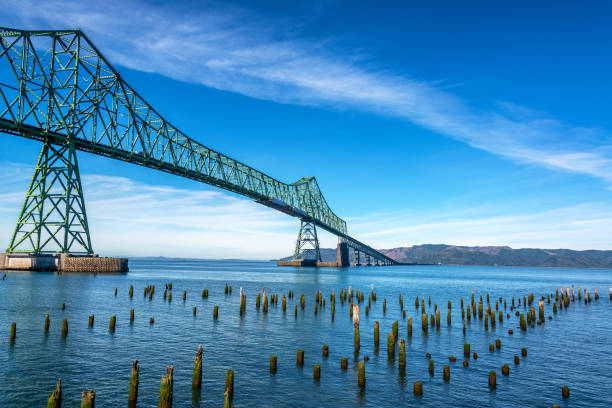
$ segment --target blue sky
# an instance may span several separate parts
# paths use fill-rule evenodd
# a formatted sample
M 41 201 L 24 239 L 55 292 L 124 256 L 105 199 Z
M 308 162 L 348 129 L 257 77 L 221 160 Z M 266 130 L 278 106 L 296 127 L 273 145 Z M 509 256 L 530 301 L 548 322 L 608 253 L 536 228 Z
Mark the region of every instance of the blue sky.
M 612 5 L 607 2 L 544 2 L 535 8 L 532 2 L 402 2 L 397 3 L 324 1 L 310 2 L 174 2 L 110 1 L 97 6 L 74 1 L 4 1 L 0 25 L 33 29 L 81 27 L 130 84 L 165 117 L 194 139 L 287 182 L 315 175 L 332 209 L 347 221 L 350 233 L 379 249 L 423 243 L 588 249 L 612 249 L 612 119 L 609 113 Z M 270 258 L 290 253 L 298 230 L 298 221 L 212 187 L 146 169 L 81 153 L 79 157 L 94 248 L 102 254 Z M 0 175 L 0 222 L 0 247 L 8 243 L 40 144 L 11 136 L 0 136 Z M 335 246 L 335 237 L 322 233 L 322 246 Z

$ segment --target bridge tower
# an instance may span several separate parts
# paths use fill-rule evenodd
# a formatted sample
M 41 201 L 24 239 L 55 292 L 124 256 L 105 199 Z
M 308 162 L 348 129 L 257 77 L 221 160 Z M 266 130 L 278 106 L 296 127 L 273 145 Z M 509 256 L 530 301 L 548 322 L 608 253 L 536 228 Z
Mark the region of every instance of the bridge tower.
M 319 242 L 315 225 L 311 220 L 305 219 L 301 219 L 301 225 L 293 258 L 295 260 L 304 260 L 321 261 Z
M 93 254 L 81 182 L 73 138 L 68 137 L 65 145 L 54 145 L 45 140 L 12 237 L 7 252 L 24 252 L 36 254 L 52 253 Z

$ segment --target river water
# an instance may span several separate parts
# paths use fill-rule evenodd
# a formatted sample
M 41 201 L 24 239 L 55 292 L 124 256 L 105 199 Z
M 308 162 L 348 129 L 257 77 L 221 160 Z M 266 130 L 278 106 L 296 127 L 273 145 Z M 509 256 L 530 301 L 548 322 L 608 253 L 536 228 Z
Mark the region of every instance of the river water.
M 78 407 L 82 389 L 95 389 L 97 407 L 126 406 L 131 365 L 136 357 L 141 363 L 138 407 L 157 406 L 161 376 L 167 366 L 174 365 L 174 407 L 222 406 L 226 369 L 235 370 L 234 407 L 389 407 L 418 405 L 435 407 L 514 406 L 611 407 L 612 403 L 612 306 L 607 289 L 612 286 L 612 270 L 445 266 L 406 266 L 345 268 L 280 268 L 269 262 L 131 259 L 128 275 L 101 275 L 10 272 L 0 285 L 0 407 L 42 407 L 61 376 L 64 407 Z M 598 286 L 601 298 L 586 305 L 577 300 L 554 315 L 551 304 L 545 303 L 546 323 L 523 332 L 518 327 L 518 319 L 510 309 L 510 299 L 533 293 L 537 297 L 552 294 L 562 285 L 579 285 L 592 291 Z M 483 321 L 471 318 L 463 336 L 460 297 L 468 305 L 473 287 L 477 297 L 490 293 L 492 305 L 500 296 L 508 300 L 508 318 L 485 331 Z M 378 297 L 367 316 L 362 302 L 360 316 L 361 351 L 356 356 L 353 351 L 353 327 L 348 304 L 339 303 L 339 291 L 350 286 L 369 295 L 371 283 Z M 396 359 L 388 360 L 386 339 L 393 322 L 399 319 L 399 338 L 407 338 L 406 320 L 402 318 L 398 297 L 401 291 L 407 316 L 413 317 L 413 336 L 406 339 L 406 370 L 399 372 Z M 414 306 L 415 296 L 431 297 L 430 314 L 435 304 L 441 309 L 442 325 L 424 335 L 421 329 L 421 313 Z M 204 347 L 202 392 L 199 396 L 192 394 L 191 381 L 194 355 L 200 343 Z M 268 294 L 279 294 L 279 306 L 270 305 L 267 315 L 255 307 L 255 298 L 265 285 Z M 357 365 L 367 355 L 365 390 L 359 389 Z M 470 357 L 467 369 L 462 366 L 464 342 L 479 354 L 477 361 Z M 316 290 L 322 290 L 327 305 L 314 314 Z M 246 314 L 239 316 L 239 287 L 247 294 Z M 381 324 L 379 350 L 373 344 L 374 320 Z M 329 295 L 334 288 L 337 296 L 335 318 L 332 323 Z M 269 374 L 269 355 L 278 355 L 278 373 Z M 173 302 L 163 301 L 164 285 L 173 283 Z M 296 298 L 287 300 L 287 313 L 282 313 L 281 298 L 292 289 Z M 488 371 L 497 371 L 497 389 L 488 388 Z M 296 367 L 296 350 L 305 350 L 305 367 Z M 142 297 L 145 285 L 157 286 L 152 300 Z M 306 307 L 293 317 L 300 293 L 305 295 Z M 423 397 L 414 397 L 413 382 L 423 381 Z M 529 351 L 517 367 L 512 360 L 524 346 Z M 446 324 L 447 300 L 452 301 L 452 326 Z M 12 321 L 18 323 L 15 343 L 8 340 Z M 67 318 L 70 332 L 64 340 L 61 335 L 62 319 Z M 321 380 L 313 380 L 313 364 L 321 364 Z M 108 326 L 111 315 L 117 315 L 116 331 L 110 334 Z M 50 314 L 51 326 L 47 335 L 43 329 L 45 312 Z M 443 365 L 450 365 L 451 381 L 442 380 Z M 487 346 L 501 338 L 502 348 L 490 353 Z M 434 361 L 435 375 L 429 376 L 427 352 Z M 561 386 L 570 386 L 571 398 L 562 399 Z M 349 357 L 348 371 L 340 370 L 341 357 Z M 501 365 L 509 364 L 510 376 L 501 375 Z M 214 305 L 219 305 L 219 320 L 211 318 Z M 322 344 L 329 344 L 329 357 L 322 357 Z M 94 328 L 88 328 L 88 315 L 95 315 Z M 225 283 L 232 285 L 233 294 L 224 295 Z M 135 323 L 129 324 L 129 311 L 135 309 Z M 201 297 L 202 288 L 210 291 L 207 300 Z M 128 297 L 129 286 L 134 284 L 134 297 Z M 457 362 L 449 363 L 448 356 L 457 356 Z M 387 311 L 383 313 L 383 299 L 387 300 Z M 182 300 L 183 289 L 187 291 L 187 301 Z

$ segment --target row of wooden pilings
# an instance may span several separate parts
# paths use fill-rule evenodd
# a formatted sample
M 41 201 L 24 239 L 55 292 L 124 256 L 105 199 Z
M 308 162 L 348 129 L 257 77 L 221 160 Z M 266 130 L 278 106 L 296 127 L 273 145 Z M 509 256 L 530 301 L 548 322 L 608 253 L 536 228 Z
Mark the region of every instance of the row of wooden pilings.
M 461 314 L 464 321 L 463 330 L 465 335 L 465 319 L 475 318 L 484 319 L 485 330 L 490 317 L 491 326 L 495 325 L 496 311 L 500 311 L 498 321 L 503 322 L 503 314 L 499 307 L 502 302 L 505 310 L 507 306 L 506 299 L 499 298 L 495 303 L 495 312 L 490 302 L 489 294 L 486 295 L 487 307 L 484 311 L 482 294 L 477 306 L 472 290 L 471 304 L 467 305 L 467 315 L 464 311 L 463 299 L 461 299 Z M 354 349 L 357 353 L 360 347 L 359 318 L 359 304 L 364 302 L 364 294 L 359 291 L 354 292 L 350 287 L 340 291 L 340 303 L 350 302 L 350 316 L 353 320 L 354 332 Z M 538 303 L 538 318 L 536 323 L 535 309 L 531 307 L 534 301 L 534 295 L 530 294 L 522 298 L 523 307 L 531 306 L 527 314 L 527 318 L 517 310 L 515 314 L 519 317 L 521 330 L 526 330 L 527 325 L 534 327 L 545 322 L 544 313 L 544 299 L 550 304 L 551 296 L 541 297 Z M 577 297 L 579 302 L 584 297 L 585 305 L 591 301 L 591 294 L 586 289 L 575 292 L 573 287 L 562 287 L 556 290 L 553 303 L 553 314 L 559 309 L 568 308 Z M 392 324 L 392 332 L 387 334 L 387 345 L 389 356 L 394 356 L 396 343 L 398 345 L 398 365 L 400 370 L 405 369 L 405 339 L 399 339 L 398 320 Z M 160 387 L 160 406 L 171 406 L 172 392 L 172 367 L 168 367 Z M 425 296 L 419 301 L 419 296 L 415 300 L 415 308 L 421 307 L 423 333 L 427 332 L 430 324 L 425 311 Z M 130 382 L 130 399 L 137 394 L 138 378 L 138 361 L 132 365 L 132 376 Z M 201 385 L 201 359 L 202 351 L 200 346 L 194 362 L 194 386 L 198 385 L 197 377 Z M 366 382 L 365 363 L 369 358 L 365 356 L 363 361 L 358 362 L 358 385 L 363 388 Z M 82 400 L 85 407 L 93 406 L 95 402 L 95 391 L 83 391 Z M 440 312 L 434 303 L 434 314 L 430 315 L 431 327 L 440 328 Z M 228 375 L 231 379 L 231 391 L 228 395 L 228 379 L 226 383 L 226 394 L 225 399 L 230 405 L 233 394 L 233 371 L 229 370 Z M 315 315 L 319 306 L 324 307 L 325 301 L 322 292 L 317 291 L 315 298 Z M 380 325 L 378 319 L 374 324 L 374 343 L 377 348 L 380 341 Z M 49 404 L 61 397 L 61 381 L 49 397 Z M 241 287 L 240 292 L 240 315 L 246 310 L 246 295 Z M 270 373 L 277 373 L 277 356 L 273 354 L 270 358 Z M 490 371 L 488 381 L 491 388 L 496 388 L 496 371 Z M 423 382 L 414 382 L 414 391 L 415 395 L 423 395 Z M 146 286 L 144 296 L 152 300 L 155 286 Z M 446 365 L 442 368 L 444 381 L 450 381 L 450 366 Z M 376 295 L 371 285 L 371 292 L 368 296 L 367 312 L 371 306 L 371 302 L 376 300 Z M 498 339 L 488 347 L 491 352 L 501 349 L 501 340 Z M 297 365 L 304 365 L 304 350 L 297 350 Z M 295 294 L 290 290 L 287 295 L 282 297 L 282 309 L 286 310 L 287 297 L 291 299 Z M 313 377 L 318 380 L 321 375 L 321 366 L 316 364 L 313 368 Z M 268 297 L 264 286 L 263 293 L 263 311 L 267 313 Z M 333 320 L 334 316 L 336 295 L 334 290 L 330 296 Z M 412 317 L 407 318 L 407 336 L 412 337 Z M 427 354 L 429 371 L 433 376 L 434 368 L 434 360 Z M 110 316 L 109 331 L 115 331 L 116 316 Z M 11 324 L 11 342 L 16 339 L 16 322 Z M 65 318 L 62 325 L 62 337 L 68 334 L 68 323 Z M 451 325 L 451 301 L 448 300 L 447 324 Z M 48 312 L 45 316 L 44 329 L 48 333 L 50 323 Z M 502 375 L 507 376 L 510 371 L 508 364 L 504 364 L 501 368 Z M 172 284 L 167 284 L 164 293 L 164 299 L 169 289 L 168 299 L 171 299 Z M 347 369 L 349 359 L 342 357 L 340 364 L 342 369 Z M 464 357 L 469 357 L 471 345 L 467 343 L 464 346 Z M 401 293 L 399 297 L 400 309 L 404 318 L 406 317 Z M 569 387 L 562 386 L 562 397 L 569 398 Z M 278 305 L 278 295 L 270 295 L 270 303 Z M 305 305 L 305 294 L 300 294 L 300 305 L 303 311 Z M 323 345 L 323 356 L 327 357 L 329 353 L 329 346 Z M 262 295 L 258 293 L 255 306 L 259 309 Z M 218 318 L 218 306 L 214 305 L 213 318 Z M 225 294 L 230 296 L 232 289 L 226 283 Z M 510 310 L 515 309 L 515 299 L 512 297 Z M 517 366 L 520 361 L 519 356 L 515 354 L 514 362 Z M 202 298 L 208 297 L 208 290 L 203 289 Z M 92 314 L 89 318 L 89 326 L 93 325 L 94 318 Z M 383 313 L 386 313 L 386 299 L 383 299 Z M 130 322 L 134 321 L 134 309 L 130 313 Z M 521 354 L 524 358 L 527 354 L 527 350 L 522 348 Z M 187 300 L 187 292 L 183 290 L 183 301 Z M 600 299 L 596 287 L 594 299 Z M 467 358 L 463 362 L 464 368 L 469 365 Z M 133 297 L 133 286 L 130 286 L 129 293 Z M 457 358 L 450 356 L 449 361 L 454 362 Z M 477 353 L 474 352 L 472 358 L 477 359 Z M 169 405 L 163 405 L 163 401 L 169 401 Z M 609 294 L 612 302 L 612 287 Z M 522 306 L 520 297 L 517 306 Z M 297 318 L 297 303 L 294 311 Z M 430 296 L 427 303 L 431 306 Z M 353 303 L 354 297 L 358 303 Z M 512 335 L 512 329 L 507 332 Z
M 174 367 L 169 365 L 161 378 L 159 395 L 158 408 L 171 408 L 173 404 L 173 393 L 174 379 L 173 377 Z M 128 407 L 133 408 L 137 406 L 139 382 L 139 368 L 138 360 L 134 360 L 132 365 L 129 384 Z M 202 383 L 202 361 L 203 349 L 200 345 L 194 359 L 193 375 L 192 380 L 192 389 L 197 392 L 201 391 Z M 230 408 L 232 403 L 234 392 L 234 370 L 227 370 L 224 395 L 223 408 Z M 61 408 L 62 402 L 62 397 L 61 378 L 60 378 L 55 389 L 49 395 L 47 404 L 47 408 Z M 96 393 L 94 390 L 87 391 L 82 390 L 81 408 L 94 408 Z

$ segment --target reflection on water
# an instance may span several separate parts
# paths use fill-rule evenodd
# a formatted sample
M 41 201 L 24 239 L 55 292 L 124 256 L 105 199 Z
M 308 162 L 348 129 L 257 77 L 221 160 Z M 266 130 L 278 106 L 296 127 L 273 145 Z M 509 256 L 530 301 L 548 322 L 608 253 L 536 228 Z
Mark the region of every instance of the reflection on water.
M 132 360 L 140 360 L 139 406 L 156 406 L 161 376 L 167 365 L 174 365 L 174 406 L 222 406 L 226 369 L 235 370 L 234 401 L 235 407 L 260 406 L 402 406 L 418 404 L 426 406 L 566 406 L 607 407 L 611 405 L 612 361 L 612 306 L 607 292 L 612 283 L 612 270 L 415 266 L 308 269 L 280 268 L 269 262 L 130 260 L 130 273 L 122 275 L 103 275 L 36 273 L 10 273 L 0 286 L 0 406 L 43 406 L 61 376 L 65 406 L 78 406 L 82 389 L 95 389 L 98 406 L 126 405 Z M 601 298 L 586 305 L 577 301 L 541 326 L 521 332 L 514 314 L 485 331 L 481 320 L 466 321 L 466 336 L 462 332 L 460 297 L 468 304 L 472 287 L 477 295 L 490 293 L 492 305 L 499 296 L 508 299 L 534 293 L 537 297 L 553 293 L 556 287 L 574 284 L 592 290 L 598 286 Z M 356 356 L 353 352 L 353 329 L 348 305 L 336 302 L 335 320 L 331 321 L 330 293 L 351 286 L 368 294 L 372 283 L 378 296 L 367 317 L 362 304 L 360 315 L 361 349 Z M 422 334 L 420 310 L 414 307 L 415 296 L 431 296 L 430 314 L 436 303 L 441 310 L 442 327 Z M 397 356 L 388 360 L 386 339 L 394 320 L 399 320 L 399 338 L 406 338 L 406 371 L 397 370 Z M 193 394 L 191 384 L 193 359 L 199 343 L 204 346 L 202 394 Z M 279 306 L 270 304 L 267 315 L 255 308 L 255 297 L 266 285 L 268 294 L 279 294 Z M 413 318 L 413 337 L 409 339 L 397 297 L 401 291 L 407 316 Z M 357 383 L 357 362 L 366 357 L 366 389 L 360 390 Z M 468 368 L 462 367 L 463 345 L 466 341 L 479 356 L 478 360 L 470 359 Z M 307 307 L 295 319 L 293 311 L 301 293 L 305 294 Z M 314 314 L 315 291 L 322 290 L 327 303 Z M 373 321 L 380 320 L 380 347 L 375 349 L 373 341 Z M 239 316 L 239 287 L 247 294 L 246 314 Z M 488 371 L 497 370 L 497 388 L 492 392 L 488 387 Z M 173 302 L 163 301 L 164 285 L 173 282 Z M 278 373 L 269 374 L 269 355 L 278 355 Z M 282 295 L 292 288 L 296 296 L 287 300 L 287 313 L 282 313 Z M 413 382 L 422 380 L 424 393 L 418 400 L 413 394 Z M 523 346 L 530 350 L 517 367 L 512 360 Z M 305 349 L 305 367 L 296 367 L 296 350 Z M 17 337 L 14 345 L 9 342 L 10 324 L 17 321 Z M 156 285 L 152 301 L 142 295 L 146 285 Z M 446 301 L 452 301 L 452 324 L 446 325 Z M 564 401 L 561 397 L 561 385 L 569 385 L 572 397 Z M 61 335 L 62 319 L 67 318 L 70 330 L 65 340 Z M 442 366 L 450 365 L 450 382 L 442 381 Z M 435 366 L 434 376 L 429 375 L 427 353 L 431 353 Z M 487 346 L 501 338 L 502 348 L 491 353 Z M 50 313 L 50 333 L 44 334 L 44 314 Z M 314 364 L 321 364 L 321 380 L 313 380 Z M 117 315 L 115 332 L 109 332 L 110 316 Z M 349 357 L 348 370 L 340 369 L 340 358 Z M 510 376 L 501 376 L 501 365 L 510 365 Z M 226 282 L 233 286 L 232 296 L 223 294 Z M 214 305 L 219 305 L 219 320 L 211 318 Z M 322 357 L 322 344 L 329 345 L 329 357 Z M 88 315 L 95 315 L 94 327 L 88 328 Z M 135 323 L 128 322 L 131 309 L 135 310 Z M 130 284 L 134 285 L 134 298 L 127 296 Z M 202 289 L 209 289 L 209 298 L 201 298 Z M 383 299 L 387 299 L 387 314 L 382 313 Z M 552 314 L 552 305 L 546 304 L 546 315 Z M 457 356 L 457 362 L 449 363 L 448 356 Z M 187 301 L 182 300 L 183 289 L 187 291 Z

